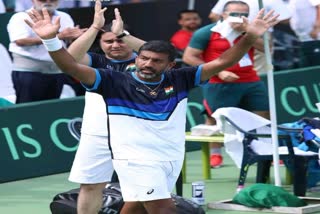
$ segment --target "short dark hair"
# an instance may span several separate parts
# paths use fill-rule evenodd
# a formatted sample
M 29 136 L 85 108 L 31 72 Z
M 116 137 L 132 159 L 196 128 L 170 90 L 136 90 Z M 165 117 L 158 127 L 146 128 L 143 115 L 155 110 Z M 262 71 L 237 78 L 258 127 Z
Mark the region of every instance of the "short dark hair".
M 163 53 L 168 55 L 168 58 L 170 62 L 173 62 L 175 60 L 176 56 L 176 50 L 175 48 L 170 42 L 162 40 L 154 40 L 147 42 L 141 46 L 138 52 L 138 56 L 141 52 L 142 51 L 150 51 L 158 53 Z
M 199 12 L 197 10 L 191 9 L 186 9 L 179 11 L 177 17 L 179 21 L 181 19 L 183 14 L 186 13 L 195 13 L 199 15 L 200 16 Z
M 244 5 L 248 7 L 249 9 L 250 11 L 250 9 L 249 5 L 245 2 L 238 0 L 230 0 L 232 1 L 228 1 L 225 5 L 224 4 L 223 11 L 226 11 L 228 6 L 231 4 L 235 4 Z

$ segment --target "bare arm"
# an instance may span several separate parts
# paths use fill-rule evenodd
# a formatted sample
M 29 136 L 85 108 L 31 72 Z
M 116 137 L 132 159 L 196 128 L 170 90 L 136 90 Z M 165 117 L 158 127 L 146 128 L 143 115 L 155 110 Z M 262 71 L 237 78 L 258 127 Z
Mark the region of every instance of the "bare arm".
M 112 22 L 112 32 L 117 35 L 118 35 L 122 34 L 124 30 L 123 25 L 123 21 L 119 11 L 116 7 L 114 10 L 115 18 Z M 135 51 L 138 52 L 138 51 L 143 44 L 146 43 L 145 41 L 131 35 L 127 35 L 129 36 L 122 37 L 122 40 L 131 48 Z
M 104 14 L 107 8 L 105 8 L 101 9 L 101 1 L 97 0 L 95 3 L 95 10 L 94 19 L 93 23 L 89 29 L 77 39 L 69 46 L 68 51 L 75 59 L 78 62 L 82 64 L 87 65 L 89 64 L 89 58 L 87 54 L 86 54 L 89 49 L 94 42 L 97 35 L 99 31 L 104 25 L 105 21 Z
M 87 31 L 72 43 L 71 44 L 68 48 L 68 51 L 76 61 L 82 64 L 87 65 L 88 65 L 90 60 L 87 54 L 86 54 L 88 50 L 89 50 L 95 39 L 97 35 L 99 30 L 91 26 Z
M 88 85 L 92 85 L 94 84 L 96 79 L 96 75 L 94 69 L 88 66 L 77 63 L 75 59 L 68 53 L 66 49 L 63 48 L 53 52 L 49 51 L 50 56 L 57 65 L 63 72 Z
M 14 42 L 19 46 L 26 46 L 41 45 L 42 43 L 41 39 L 39 38 L 32 37 L 31 39 L 31 37 L 29 38 L 19 39 Z
M 82 29 L 82 30 L 76 27 L 77 28 L 69 28 L 64 30 L 64 31 L 57 34 L 58 38 L 62 40 L 66 40 L 70 38 L 72 34 L 76 37 L 78 35 L 82 33 L 85 29 Z M 18 39 L 14 42 L 19 46 L 29 46 L 38 45 L 42 45 L 42 42 L 40 38 L 36 37 L 27 37 L 29 38 Z M 63 32 L 68 31 L 70 32 L 65 33 Z
M 96 77 L 95 71 L 93 68 L 77 63 L 73 57 L 63 48 L 53 51 L 49 51 L 50 56 L 60 69 L 65 73 L 75 78 L 88 85 L 93 85 L 95 81 Z M 57 37 L 58 31 L 60 27 L 60 16 L 52 22 L 48 12 L 46 8 L 42 9 L 43 16 L 39 14 L 36 10 L 31 10 L 28 14 L 33 22 L 26 20 L 25 21 L 42 40 L 48 40 Z M 61 44 L 59 40 L 55 44 Z
M 145 43 L 147 42 L 131 35 L 129 35 L 122 38 L 122 40 L 131 48 L 135 51 L 138 52 L 141 46 Z
M 225 52 L 218 58 L 210 62 L 203 64 L 203 69 L 201 75 L 201 80 L 203 81 L 207 80 L 212 76 L 238 62 L 242 57 L 242 56 L 246 54 L 258 38 L 264 33 L 271 27 L 278 23 L 277 19 L 279 15 L 273 16 L 273 11 L 271 11 L 264 16 L 264 9 L 259 11 L 258 15 L 254 21 L 250 24 L 248 24 L 248 20 L 244 19 L 246 25 L 246 33 L 238 43 L 231 48 Z
M 253 45 L 254 48 L 262 52 L 264 52 L 264 42 L 262 38 L 258 38 L 254 44 Z
M 317 5 L 316 8 L 316 18 L 315 23 L 311 32 L 310 31 L 310 35 L 313 39 L 317 39 L 318 37 L 318 35 L 320 31 L 320 5 Z
M 202 58 L 202 56 L 203 50 L 201 50 L 194 48 L 188 46 L 185 50 L 183 54 L 183 55 L 182 59 L 184 63 L 189 64 L 187 65 L 196 66 L 205 63 Z

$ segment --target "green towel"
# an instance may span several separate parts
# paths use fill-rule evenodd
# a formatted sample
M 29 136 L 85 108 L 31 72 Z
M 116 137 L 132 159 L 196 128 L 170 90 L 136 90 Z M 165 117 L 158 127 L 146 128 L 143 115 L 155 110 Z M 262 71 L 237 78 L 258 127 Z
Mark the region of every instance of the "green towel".
M 297 207 L 306 206 L 307 204 L 306 202 L 282 188 L 280 187 L 268 184 L 264 184 L 258 183 L 245 188 L 240 191 L 232 200 L 233 203 L 244 205 L 249 207 L 260 208 L 270 208 L 274 206 L 291 207 Z

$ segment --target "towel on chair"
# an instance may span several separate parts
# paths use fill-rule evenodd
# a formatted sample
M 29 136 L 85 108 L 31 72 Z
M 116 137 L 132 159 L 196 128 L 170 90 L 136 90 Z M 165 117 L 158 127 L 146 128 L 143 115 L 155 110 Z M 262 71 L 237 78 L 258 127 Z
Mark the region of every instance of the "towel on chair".
M 224 135 L 224 143 L 227 154 L 233 159 L 238 168 L 241 168 L 242 159 L 243 151 L 242 141 L 244 137 L 242 133 L 238 131 L 232 126 L 226 122 L 225 117 L 229 118 L 232 121 L 240 127 L 245 131 L 248 131 L 256 129 L 258 133 L 270 133 L 270 127 L 266 127 L 272 123 L 268 120 L 248 111 L 239 108 L 231 107 L 223 107 L 225 108 L 220 108 L 215 111 L 211 116 L 215 118 L 217 125 L 220 130 Z M 271 149 L 273 148 L 269 143 Z
M 212 115 L 215 119 L 217 123 L 218 128 L 224 135 L 224 142 L 225 148 L 227 153 L 235 163 L 238 168 L 242 168 L 241 167 L 243 152 L 243 147 L 242 142 L 245 135 L 239 131 L 233 126 L 224 119 L 227 118 L 243 130 L 246 131 L 250 131 L 255 130 L 256 133 L 261 134 L 271 134 L 270 121 L 258 115 L 248 111 L 238 108 L 232 107 L 218 108 Z M 269 155 L 273 154 L 273 150 L 271 138 L 261 138 L 257 140 L 252 140 L 250 146 L 254 152 L 260 155 Z M 317 153 L 309 151 L 304 151 L 296 147 L 293 147 L 295 155 L 307 156 L 311 156 L 317 154 Z M 288 150 L 287 146 L 279 146 L 279 154 L 288 154 Z

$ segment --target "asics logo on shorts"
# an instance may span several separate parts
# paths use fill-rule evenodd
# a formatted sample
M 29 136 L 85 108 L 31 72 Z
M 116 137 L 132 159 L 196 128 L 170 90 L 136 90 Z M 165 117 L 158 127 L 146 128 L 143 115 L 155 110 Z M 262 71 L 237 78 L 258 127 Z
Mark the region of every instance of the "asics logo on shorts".
M 154 191 L 154 189 L 150 189 L 147 193 L 149 195 L 153 193 Z

